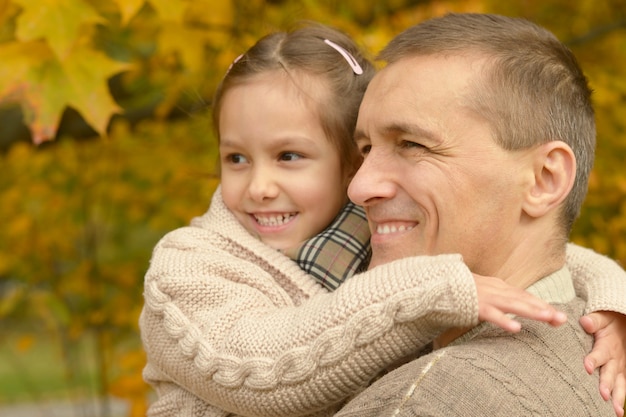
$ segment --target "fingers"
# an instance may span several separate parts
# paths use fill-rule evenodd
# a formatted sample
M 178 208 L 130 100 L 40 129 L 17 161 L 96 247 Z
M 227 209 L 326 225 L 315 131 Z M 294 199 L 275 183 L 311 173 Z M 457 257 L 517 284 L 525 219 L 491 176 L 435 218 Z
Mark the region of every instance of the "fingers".
M 584 358 L 584 366 L 586 371 L 591 374 L 595 369 L 599 368 L 600 382 L 600 391 L 602 398 L 608 401 L 612 398 L 612 402 L 616 415 L 620 417 L 624 416 L 624 403 L 626 396 L 626 388 L 625 363 L 626 339 L 624 335 L 626 327 L 626 319 L 623 315 L 613 312 L 596 312 L 580 318 L 579 322 L 586 332 L 593 335 L 595 339 L 592 351 Z
M 614 389 L 614 385 L 619 374 L 622 369 L 618 369 L 617 362 L 613 360 L 610 360 L 600 368 L 600 392 L 603 399 L 608 401 L 611 397 L 611 395 Z
M 613 392 L 613 404 L 615 412 L 618 417 L 624 417 L 624 404 L 626 400 L 626 376 L 622 372 L 616 380 L 616 383 Z
M 584 365 L 586 370 L 590 375 L 597 368 L 607 366 L 611 358 L 611 353 L 607 346 L 602 343 L 598 343 L 594 343 L 592 351 L 584 358 Z M 616 369 L 612 371 L 610 369 L 609 372 L 612 372 L 612 377 L 616 376 L 618 371 Z M 603 374 L 608 370 L 602 369 L 601 376 L 601 381 Z
M 479 314 L 479 318 L 483 321 L 489 322 L 501 328 L 506 331 L 513 333 L 518 333 L 521 329 L 521 324 L 509 316 L 508 316 L 500 310 L 491 306 L 485 306 Z
M 493 301 L 488 307 L 498 310 L 500 314 L 513 314 L 517 316 L 548 323 L 554 326 L 558 326 L 567 321 L 567 315 L 549 304 L 543 302 L 538 304 L 535 299 L 511 299 L 501 298 L 503 299 Z M 512 320 L 507 315 L 505 318 Z
M 626 321 L 620 314 L 607 312 L 596 312 L 580 318 L 579 323 L 587 333 L 593 334 L 595 340 L 592 351 L 585 357 L 584 362 L 585 368 L 588 373 L 592 373 L 595 368 L 607 366 L 607 369 L 601 369 L 601 378 L 606 375 L 605 381 L 607 377 L 616 378 L 618 374 L 623 373 L 626 362 L 625 355 L 626 341 L 623 337 Z
M 589 334 L 596 333 L 600 329 L 604 328 L 610 324 L 610 318 L 605 314 L 598 313 L 594 312 L 584 316 L 580 318 L 579 322 L 585 331 Z
M 477 289 L 479 306 L 479 320 L 490 322 L 509 332 L 519 332 L 521 324 L 506 314 L 510 314 L 548 323 L 554 326 L 562 325 L 567 319 L 566 315 L 559 311 L 555 307 L 523 290 L 512 286 L 499 279 L 481 276 L 474 274 Z
M 589 315 L 582 316 L 579 320 L 579 323 L 584 330 L 589 334 L 591 334 L 595 333 L 598 329 L 593 319 L 593 312 Z
M 567 315 L 561 311 L 558 310 L 552 306 L 549 305 L 544 308 L 536 310 L 529 310 L 527 306 L 522 306 L 518 309 L 514 309 L 516 310 L 511 312 L 521 317 L 529 318 L 533 320 L 545 322 L 555 327 L 557 327 L 561 325 L 567 321 Z M 513 306 L 511 309 L 514 310 Z

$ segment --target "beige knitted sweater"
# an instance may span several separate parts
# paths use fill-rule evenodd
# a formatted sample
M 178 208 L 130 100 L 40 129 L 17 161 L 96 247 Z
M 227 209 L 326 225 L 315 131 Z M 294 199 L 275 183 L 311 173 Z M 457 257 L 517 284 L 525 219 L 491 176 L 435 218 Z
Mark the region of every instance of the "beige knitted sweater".
M 155 389 L 158 397 L 149 410 L 149 416 L 271 416 L 332 415 L 348 397 L 358 392 L 383 369 L 423 347 L 445 328 L 470 326 L 477 324 L 477 297 L 472 275 L 458 255 L 409 258 L 383 265 L 349 280 L 333 293 L 329 293 L 303 272 L 293 261 L 249 235 L 226 208 L 218 191 L 214 197 L 209 211 L 186 227 L 167 234 L 157 245 L 145 281 L 145 303 L 140 320 L 141 333 L 148 360 L 143 376 Z M 578 247 L 569 247 L 568 259 L 580 296 L 589 299 L 588 310 L 616 309 L 624 303 L 618 296 L 626 291 L 626 277 L 621 269 L 610 260 Z
M 576 298 L 569 271 L 563 268 L 529 288 L 530 292 L 555 305 L 568 314 L 568 322 L 556 328 L 531 320 L 521 319 L 523 326 L 521 333 L 510 334 L 488 323 L 482 323 L 449 345 L 411 362 L 386 375 L 360 394 L 338 413 L 336 417 L 403 417 L 416 416 L 509 417 L 513 416 L 562 417 L 615 417 L 611 402 L 604 401 L 599 392 L 599 376 L 597 371 L 590 377 L 583 368 L 582 359 L 592 346 L 592 336 L 586 334 L 577 322 L 585 305 L 582 299 Z

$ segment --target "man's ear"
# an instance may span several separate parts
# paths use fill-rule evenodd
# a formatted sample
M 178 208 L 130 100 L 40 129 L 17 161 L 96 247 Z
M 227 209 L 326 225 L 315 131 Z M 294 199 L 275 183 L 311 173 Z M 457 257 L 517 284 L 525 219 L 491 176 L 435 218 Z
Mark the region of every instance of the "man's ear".
M 533 151 L 533 180 L 526 193 L 522 208 L 530 217 L 541 217 L 557 207 L 563 202 L 572 189 L 576 172 L 576 160 L 573 152 L 569 145 L 561 141 L 554 141 L 541 145 Z

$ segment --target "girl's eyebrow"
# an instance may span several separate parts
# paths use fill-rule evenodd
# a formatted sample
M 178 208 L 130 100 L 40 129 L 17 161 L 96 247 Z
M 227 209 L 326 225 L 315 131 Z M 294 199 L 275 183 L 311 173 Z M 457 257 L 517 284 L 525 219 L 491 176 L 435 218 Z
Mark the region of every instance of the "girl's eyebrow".
M 286 135 L 273 138 L 271 142 L 267 145 L 273 148 L 287 147 L 305 144 L 316 145 L 319 141 L 327 139 L 325 138 L 317 138 L 296 134 L 284 134 Z M 243 146 L 238 141 L 227 138 L 221 138 L 219 145 L 220 147 L 233 148 Z
M 232 147 L 234 146 L 234 142 L 228 139 L 220 138 L 219 143 L 218 142 L 219 147 Z

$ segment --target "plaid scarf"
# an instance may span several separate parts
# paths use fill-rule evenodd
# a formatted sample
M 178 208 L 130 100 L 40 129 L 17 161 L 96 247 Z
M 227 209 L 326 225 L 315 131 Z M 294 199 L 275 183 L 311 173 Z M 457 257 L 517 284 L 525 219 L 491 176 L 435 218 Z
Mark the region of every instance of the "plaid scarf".
M 298 263 L 303 270 L 314 277 L 321 285 L 332 291 L 338 288 L 345 280 L 353 275 L 366 269 L 370 256 L 370 234 L 365 214 L 363 208 L 349 202 L 329 226 L 319 234 L 295 247 L 285 250 L 285 254 Z

